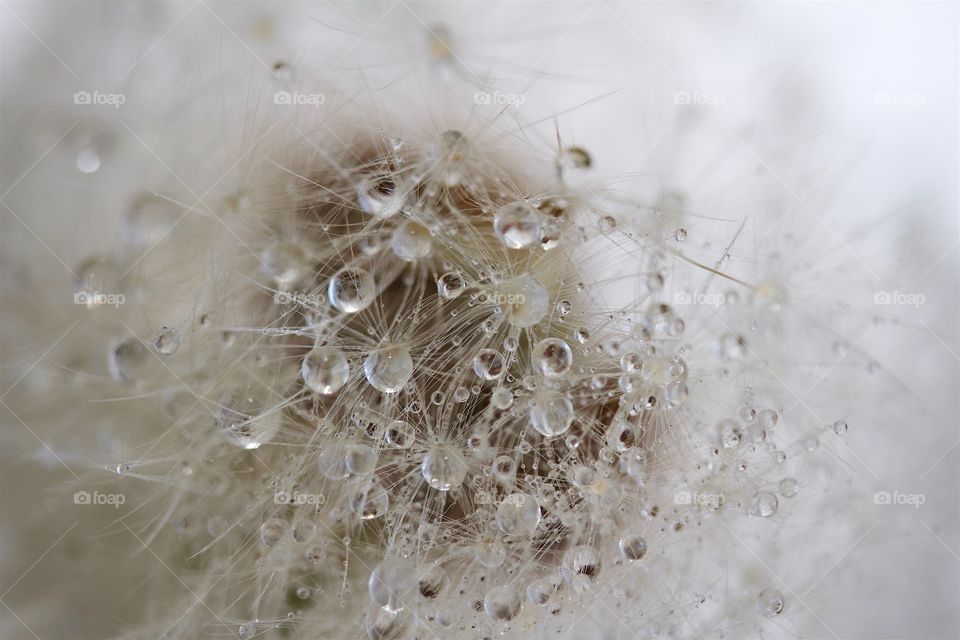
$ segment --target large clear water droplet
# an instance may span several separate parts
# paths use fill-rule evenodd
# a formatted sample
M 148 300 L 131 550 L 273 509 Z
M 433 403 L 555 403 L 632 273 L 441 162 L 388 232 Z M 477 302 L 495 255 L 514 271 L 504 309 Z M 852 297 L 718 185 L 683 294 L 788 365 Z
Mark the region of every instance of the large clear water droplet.
M 364 373 L 369 383 L 375 388 L 384 393 L 396 393 L 407 383 L 413 373 L 413 362 L 409 351 L 404 345 L 388 344 L 373 351 L 369 354 L 364 363 Z
M 550 378 L 560 378 L 570 370 L 573 360 L 573 354 L 568 344 L 562 340 L 554 338 L 547 338 L 539 342 L 534 348 L 532 358 L 534 367 L 544 376 Z
M 396 227 L 391 238 L 391 247 L 395 255 L 404 261 L 413 261 L 429 256 L 432 249 L 432 241 L 431 234 L 428 228 L 412 220 L 407 219 Z
M 250 384 L 245 387 L 228 392 L 220 398 L 217 419 L 218 427 L 232 443 L 244 449 L 253 450 L 272 440 L 279 429 L 280 424 L 277 412 L 268 412 L 268 406 L 264 391 L 258 385 Z
M 301 374 L 305 384 L 311 391 L 323 395 L 329 395 L 335 393 L 349 380 L 350 368 L 344 353 L 339 348 L 328 346 L 322 346 L 315 348 L 306 354 L 301 365 Z
M 421 464 L 421 472 L 428 485 L 435 489 L 442 491 L 448 491 L 458 489 L 464 481 L 468 468 L 467 464 L 462 454 L 454 447 L 447 445 L 436 445 L 425 454 Z
M 529 413 L 530 425 L 545 437 L 553 437 L 561 435 L 569 429 L 574 417 L 574 409 L 571 401 L 566 395 L 545 395 L 534 398 L 530 405 Z
M 505 361 L 502 355 L 497 351 L 493 349 L 481 349 L 474 358 L 473 365 L 473 369 L 477 376 L 484 380 L 488 381 L 497 379 L 504 373 Z
M 539 212 L 526 202 L 518 201 L 501 206 L 494 214 L 494 230 L 497 237 L 504 246 L 513 249 L 520 249 L 529 246 L 538 241 L 541 221 Z
M 514 587 L 510 585 L 504 585 L 490 590 L 486 595 L 484 599 L 484 609 L 488 616 L 499 621 L 508 621 L 518 616 L 522 610 L 523 600 L 522 594 Z
M 515 492 L 503 498 L 498 506 L 495 521 L 500 530 L 509 535 L 531 535 L 536 529 L 540 521 L 540 509 L 537 500 L 531 495 L 521 492 Z
M 376 295 L 376 291 L 374 279 L 368 271 L 357 268 L 344 268 L 337 272 L 330 280 L 328 286 L 328 296 L 331 304 L 337 309 L 346 313 L 355 313 L 364 309 L 372 303 Z

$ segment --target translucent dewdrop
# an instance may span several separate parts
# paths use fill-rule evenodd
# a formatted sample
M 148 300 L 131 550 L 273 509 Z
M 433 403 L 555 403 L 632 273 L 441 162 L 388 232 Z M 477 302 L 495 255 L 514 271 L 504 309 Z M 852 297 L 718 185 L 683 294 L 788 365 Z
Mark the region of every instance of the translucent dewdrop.
M 400 640 L 407 637 L 413 622 L 410 611 L 406 608 L 396 610 L 386 606 L 372 605 L 364 618 L 364 627 L 368 637 L 372 640 Z
M 521 536 L 533 534 L 540 522 L 540 510 L 538 502 L 534 497 L 522 492 L 516 492 L 504 497 L 498 506 L 496 513 L 495 521 L 500 530 L 507 535 Z
M 367 521 L 378 518 L 386 514 L 389 507 L 389 496 L 385 488 L 378 483 L 372 482 L 356 490 L 349 500 L 349 506 L 352 512 L 362 520 Z
M 116 380 L 122 382 L 134 382 L 141 376 L 150 356 L 142 342 L 134 336 L 115 345 L 110 350 L 108 356 L 108 366 L 111 376 Z
M 838 420 L 833 423 L 832 428 L 836 435 L 842 435 L 846 433 L 848 429 L 848 424 L 842 420 Z
M 512 249 L 520 249 L 528 247 L 538 241 L 541 222 L 539 212 L 526 202 L 518 201 L 501 206 L 494 214 L 494 232 L 499 241 L 506 247 Z
M 759 491 L 753 496 L 750 506 L 750 515 L 762 517 L 766 518 L 771 517 L 776 514 L 778 510 L 779 502 L 775 494 L 768 491 Z
M 346 358 L 342 351 L 335 347 L 326 346 L 315 348 L 306 354 L 301 364 L 301 375 L 306 386 L 313 392 L 323 395 L 329 395 L 337 392 L 349 379 L 350 369 Z
M 463 293 L 467 286 L 467 282 L 463 275 L 457 271 L 452 271 L 441 275 L 437 282 L 438 294 L 443 298 L 448 300 L 456 298 Z
M 385 177 L 363 180 L 358 188 L 358 203 L 361 210 L 368 214 L 382 218 L 388 218 L 394 216 L 403 208 L 403 198 L 393 181 Z
M 405 346 L 396 344 L 388 344 L 373 351 L 368 355 L 364 363 L 364 370 L 365 376 L 370 385 L 384 393 L 395 393 L 401 390 L 407 383 L 413 372 L 413 362 L 409 351 Z
M 372 303 L 376 295 L 375 283 L 372 275 L 365 270 L 356 268 L 344 268 L 337 272 L 330 280 L 328 286 L 328 297 L 331 304 L 337 309 L 346 313 L 355 313 L 364 309 Z
M 781 496 L 788 499 L 796 496 L 799 492 L 799 487 L 797 481 L 793 478 L 788 477 L 781 480 L 778 486 L 778 490 Z
M 573 360 L 573 354 L 568 344 L 562 340 L 555 338 L 547 338 L 539 342 L 534 348 L 532 358 L 534 368 L 547 378 L 560 378 L 570 370 Z
M 508 317 L 508 322 L 515 327 L 526 328 L 534 325 L 544 318 L 550 306 L 550 296 L 541 283 L 528 274 L 524 274 L 507 280 L 500 288 L 497 294 L 498 305 L 504 310 Z
M 173 355 L 179 347 L 182 339 L 180 334 L 176 329 L 168 327 L 162 327 L 158 333 L 154 337 L 151 343 L 157 353 L 161 355 L 168 356 Z
M 541 578 L 533 581 L 529 584 L 526 591 L 527 597 L 531 603 L 538 605 L 543 605 L 547 603 L 558 587 L 553 581 L 545 578 Z
M 507 389 L 502 388 L 495 391 L 491 396 L 491 403 L 493 407 L 500 410 L 504 410 L 508 409 L 512 406 L 514 399 L 512 392 Z
M 640 560 L 646 555 L 647 549 L 647 542 L 643 537 L 637 534 L 628 534 L 621 538 L 618 545 L 620 552 L 624 559 L 631 561 Z
M 345 453 L 345 462 L 347 470 L 352 474 L 357 475 L 367 475 L 374 471 L 378 457 L 377 451 L 371 447 L 364 444 L 357 444 L 347 447 Z
M 422 596 L 429 599 L 437 598 L 446 586 L 449 581 L 447 573 L 442 566 L 436 565 L 428 569 L 419 579 L 419 591 Z
M 373 569 L 368 580 L 368 590 L 371 601 L 384 607 L 394 611 L 404 608 L 405 603 L 412 601 L 416 597 L 418 584 L 415 568 L 408 562 L 400 558 L 389 558 L 384 560 Z
M 505 361 L 503 356 L 497 351 L 493 349 L 481 349 L 474 358 L 473 363 L 473 369 L 476 375 L 483 380 L 488 381 L 495 380 L 501 376 L 505 369 Z
M 538 396 L 530 403 L 529 416 L 531 426 L 541 434 L 547 437 L 555 437 L 563 434 L 570 428 L 574 417 L 574 410 L 571 400 L 565 395 Z
M 468 468 L 466 461 L 458 450 L 448 445 L 436 445 L 424 455 L 421 465 L 422 475 L 429 486 L 440 491 L 448 491 L 458 489 L 465 479 Z
M 350 476 L 350 470 L 347 466 L 347 457 L 349 446 L 340 442 L 335 442 L 324 446 L 321 450 L 317 458 L 318 467 L 322 475 L 327 478 L 334 480 L 342 479 Z
M 721 444 L 725 448 L 734 448 L 738 446 L 744 441 L 746 434 L 742 426 L 735 419 L 724 419 L 719 423 L 718 428 Z
M 389 446 L 396 449 L 406 449 L 412 446 L 415 440 L 415 431 L 412 425 L 405 421 L 401 420 L 397 420 L 390 423 L 386 428 L 384 437 Z
M 758 596 L 756 605 L 759 612 L 766 617 L 774 617 L 780 615 L 783 611 L 785 607 L 784 598 L 782 594 L 779 590 L 773 588 L 769 588 L 762 591 Z
M 518 616 L 522 610 L 523 602 L 523 596 L 517 589 L 509 585 L 504 585 L 490 590 L 485 596 L 483 605 L 485 613 L 491 618 L 498 621 L 508 621 Z
M 130 207 L 126 212 L 121 225 L 121 232 L 128 243 L 133 247 L 142 248 L 153 244 L 165 238 L 178 220 L 178 212 L 171 202 L 153 193 L 145 192 L 134 198 Z
M 307 259 L 304 250 L 298 245 L 291 243 L 281 242 L 264 251 L 261 256 L 261 262 L 264 271 L 273 278 L 278 287 L 285 289 L 294 284 L 305 272 L 307 268 Z
M 407 219 L 395 228 L 391 238 L 391 247 L 395 255 L 403 261 L 414 261 L 429 256 L 432 249 L 432 241 L 431 234 L 428 228 L 412 220 Z
M 269 547 L 275 546 L 281 539 L 286 530 L 286 522 L 277 518 L 271 518 L 262 524 L 260 530 L 260 538 L 262 543 Z
M 217 416 L 217 426 L 230 442 L 244 449 L 253 450 L 272 440 L 280 426 L 278 414 L 274 412 L 267 412 L 267 401 L 259 387 L 252 384 L 244 388 L 228 392 L 220 398 Z
M 600 557 L 596 549 L 588 545 L 577 545 L 569 549 L 563 557 L 562 566 L 565 577 L 572 582 L 576 582 L 579 577 L 583 577 L 590 581 L 595 580 L 599 574 L 601 566 Z

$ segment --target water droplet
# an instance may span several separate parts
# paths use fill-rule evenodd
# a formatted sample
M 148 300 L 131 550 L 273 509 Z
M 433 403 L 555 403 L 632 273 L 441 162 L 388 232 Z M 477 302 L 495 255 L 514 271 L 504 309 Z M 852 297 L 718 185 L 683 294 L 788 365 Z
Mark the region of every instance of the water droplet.
M 407 561 L 401 558 L 387 558 L 375 567 L 371 573 L 368 582 L 368 590 L 371 601 L 389 609 L 396 611 L 404 608 L 408 602 L 412 602 L 418 591 L 418 584 L 415 568 Z
M 836 435 L 842 435 L 846 433 L 848 429 L 848 426 L 846 422 L 842 420 L 836 420 L 833 425 L 833 430 Z
M 378 457 L 376 450 L 369 446 L 361 444 L 356 444 L 348 447 L 345 452 L 345 462 L 347 470 L 351 473 L 357 475 L 365 475 L 371 473 L 375 468 Z
M 582 344 L 586 344 L 590 339 L 590 332 L 585 328 L 578 328 L 574 333 L 574 338 L 578 343 Z
M 497 237 L 504 246 L 513 249 L 520 249 L 529 246 L 538 240 L 541 222 L 539 212 L 527 203 L 522 201 L 518 201 L 501 206 L 494 215 L 494 230 Z
M 537 324 L 546 314 L 550 304 L 550 298 L 545 288 L 529 274 L 524 274 L 507 280 L 501 287 L 497 295 L 497 303 L 508 315 L 508 321 L 515 327 L 525 328 Z
M 599 574 L 601 566 L 600 557 L 596 549 L 588 545 L 578 545 L 570 548 L 565 554 L 563 558 L 562 565 L 564 573 L 568 580 L 573 581 L 581 576 L 590 581 L 595 580 Z
M 405 449 L 411 447 L 415 441 L 415 431 L 412 425 L 405 421 L 399 420 L 390 423 L 385 431 L 385 439 L 388 445 L 394 448 L 401 449 Z
M 141 377 L 148 362 L 149 354 L 141 341 L 134 336 L 115 345 L 109 350 L 108 364 L 111 375 L 115 380 L 122 382 L 133 382 Z
M 538 432 L 547 437 L 553 437 L 561 435 L 569 429 L 574 417 L 574 409 L 571 401 L 566 395 L 544 395 L 534 399 L 531 403 L 529 413 L 530 423 Z
M 328 286 L 328 296 L 331 304 L 337 309 L 346 313 L 353 313 L 363 310 L 372 303 L 376 295 L 376 289 L 374 280 L 371 274 L 365 270 L 353 268 L 344 268 L 337 272 L 330 280 Z
M 426 598 L 431 599 L 438 597 L 448 583 L 448 577 L 446 572 L 440 565 L 435 565 L 426 571 L 419 579 L 419 590 L 421 595 Z
M 626 560 L 631 561 L 642 559 L 646 555 L 647 549 L 647 542 L 643 537 L 637 534 L 628 534 L 619 540 L 619 547 L 621 554 Z
M 364 372 L 367 380 L 375 388 L 384 393 L 396 393 L 406 385 L 413 372 L 413 362 L 409 351 L 405 346 L 396 344 L 388 344 L 373 351 L 369 354 L 364 363 Z
M 474 358 L 473 365 L 473 369 L 477 376 L 484 380 L 494 380 L 500 377 L 504 373 L 505 362 L 503 356 L 497 351 L 493 349 L 481 349 Z
M 556 590 L 558 585 L 550 579 L 542 578 L 533 581 L 529 584 L 526 591 L 527 596 L 531 603 L 538 605 L 543 605 L 547 603 Z
M 573 354 L 568 344 L 562 340 L 554 338 L 548 338 L 539 342 L 534 349 L 532 358 L 534 367 L 544 376 L 550 378 L 560 378 L 570 370 L 573 360 Z
M 363 520 L 370 520 L 378 518 L 382 516 L 387 512 L 389 505 L 389 497 L 385 488 L 377 482 L 371 482 L 357 489 L 349 500 L 350 510 Z
M 761 592 L 758 597 L 757 604 L 757 608 L 760 613 L 767 617 L 773 617 L 782 613 L 785 606 L 784 599 L 782 593 L 776 589 L 772 588 L 768 588 Z
M 135 197 L 125 214 L 121 226 L 121 232 L 128 243 L 133 247 L 142 248 L 159 241 L 165 237 L 177 221 L 178 217 L 176 208 L 167 200 L 154 193 L 146 192 Z
M 536 529 L 540 521 L 540 510 L 537 500 L 528 494 L 520 492 L 515 492 L 503 498 L 498 506 L 496 513 L 496 524 L 505 534 L 518 536 L 531 535 Z
M 305 273 L 307 266 L 307 258 L 303 249 L 298 245 L 286 242 L 281 242 L 264 251 L 261 256 L 263 270 L 272 277 L 278 286 L 283 289 L 287 289 L 297 281 Z
M 260 537 L 263 544 L 269 547 L 275 546 L 279 542 L 286 530 L 286 522 L 277 518 L 270 518 L 261 525 L 260 532 Z
M 734 448 L 738 446 L 743 442 L 745 435 L 743 428 L 736 420 L 730 419 L 724 419 L 719 423 L 718 428 L 720 435 L 721 443 L 724 448 Z
M 508 585 L 504 585 L 490 590 L 486 595 L 484 599 L 484 609 L 488 616 L 495 620 L 504 621 L 510 620 L 518 616 L 522 610 L 523 598 L 520 592 L 512 586 Z
M 403 197 L 393 180 L 387 177 L 376 177 L 363 180 L 358 188 L 358 203 L 361 210 L 368 214 L 383 218 L 392 217 L 402 209 L 404 201 Z
M 181 343 L 181 338 L 180 334 L 176 329 L 163 326 L 152 340 L 152 344 L 154 348 L 159 354 L 167 356 L 172 355 L 177 351 Z
M 218 427 L 231 442 L 244 449 L 253 450 L 272 440 L 280 426 L 278 414 L 274 412 L 267 412 L 267 400 L 258 382 L 226 393 L 220 398 L 217 419 Z
M 432 249 L 432 241 L 431 234 L 428 228 L 408 218 L 395 228 L 391 240 L 391 247 L 395 255 L 404 261 L 414 261 L 428 256 Z
M 796 480 L 788 477 L 781 480 L 778 487 L 780 495 L 786 498 L 794 498 L 799 492 L 799 487 Z
M 768 491 L 759 491 L 753 496 L 750 506 L 750 515 L 767 518 L 776 514 L 778 510 L 779 502 L 775 494 Z
M 617 225 L 615 218 L 608 216 L 604 216 L 600 218 L 598 225 L 601 233 L 607 233 L 615 229 Z
M 463 293 L 467 286 L 467 281 L 459 271 L 452 271 L 444 274 L 437 281 L 438 292 L 441 297 L 445 299 L 454 299 Z
M 446 445 L 436 445 L 424 455 L 421 465 L 421 471 L 424 478 L 432 488 L 442 491 L 448 491 L 457 489 L 462 485 L 468 469 L 467 463 L 460 452 L 452 446 Z
M 507 389 L 502 388 L 495 391 L 494 392 L 491 397 L 491 403 L 496 409 L 503 410 L 509 409 L 512 406 L 514 399 L 512 392 Z
M 676 242 L 683 242 L 687 237 L 688 233 L 685 228 L 678 228 L 674 235 Z
M 411 612 L 407 609 L 396 610 L 386 606 L 378 606 L 374 605 L 368 611 L 364 620 L 365 631 L 371 640 L 401 640 L 407 636 L 412 623 Z
M 306 354 L 301 365 L 301 375 L 305 384 L 311 391 L 323 395 L 329 395 L 335 393 L 342 388 L 349 378 L 350 370 L 347 360 L 343 352 L 335 347 L 325 346 L 327 347 L 316 347 Z
M 557 303 L 556 307 L 558 312 L 561 317 L 565 316 L 571 312 L 572 308 L 572 302 L 568 300 L 562 300 Z

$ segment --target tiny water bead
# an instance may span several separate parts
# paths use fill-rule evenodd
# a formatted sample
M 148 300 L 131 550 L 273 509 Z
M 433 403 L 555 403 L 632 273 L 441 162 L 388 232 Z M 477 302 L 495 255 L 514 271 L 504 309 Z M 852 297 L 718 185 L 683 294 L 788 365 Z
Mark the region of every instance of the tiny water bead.
M 596 579 L 600 572 L 601 564 L 599 554 L 596 549 L 588 545 L 576 545 L 567 550 L 563 558 L 562 566 L 565 577 L 572 582 L 576 581 L 581 576 L 591 581 Z
M 250 384 L 245 387 L 226 392 L 218 401 L 217 424 L 222 433 L 232 442 L 243 449 L 254 450 L 273 439 L 280 427 L 280 419 L 276 412 L 269 412 L 268 400 L 259 384 Z
M 364 363 L 364 370 L 365 376 L 370 385 L 384 393 L 396 393 L 406 385 L 413 372 L 413 362 L 409 350 L 405 346 L 397 344 L 388 344 L 373 351 L 368 355 Z
M 306 354 L 301 365 L 301 375 L 306 386 L 313 392 L 323 395 L 329 395 L 337 392 L 348 381 L 350 373 L 349 365 L 343 352 L 335 347 L 325 346 L 327 347 L 316 347 Z
M 522 610 L 523 602 L 523 597 L 519 590 L 510 585 L 506 585 L 493 588 L 487 592 L 483 602 L 484 610 L 488 616 L 495 620 L 502 621 L 508 621 L 518 616 Z
M 180 345 L 182 340 L 180 333 L 176 329 L 164 326 L 154 337 L 152 341 L 152 345 L 159 354 L 166 356 L 172 355 L 176 352 Z
M 794 498 L 799 492 L 799 487 L 797 481 L 793 478 L 788 477 L 781 480 L 778 486 L 778 490 L 781 496 L 788 498 Z
M 350 267 L 339 270 L 330 280 L 328 286 L 328 295 L 331 305 L 344 313 L 356 313 L 368 307 L 376 297 L 376 286 L 372 275 L 366 270 Z
M 550 305 L 550 297 L 543 285 L 529 274 L 524 274 L 507 280 L 499 289 L 496 302 L 508 315 L 508 322 L 516 327 L 525 328 L 537 324 L 546 314 Z
M 390 423 L 385 430 L 385 439 L 388 445 L 397 449 L 405 449 L 411 447 L 415 440 L 415 431 L 412 425 L 405 421 L 401 420 L 397 420 Z
M 391 238 L 391 247 L 395 255 L 402 260 L 413 261 L 429 256 L 432 250 L 432 241 L 431 234 L 428 228 L 408 218 L 395 228 Z
M 477 376 L 483 380 L 491 381 L 495 380 L 501 376 L 505 369 L 505 359 L 499 352 L 493 349 L 481 349 L 474 358 L 473 363 L 473 369 Z
M 508 409 L 512 406 L 514 399 L 512 392 L 507 389 L 502 388 L 495 390 L 491 396 L 491 404 L 495 409 L 504 410 Z
M 836 435 L 842 435 L 846 433 L 848 429 L 848 426 L 846 422 L 842 420 L 836 420 L 832 426 L 833 430 Z
M 449 582 L 449 578 L 446 571 L 439 565 L 434 565 L 419 577 L 419 590 L 421 595 L 426 598 L 431 599 L 437 598 Z
M 269 547 L 275 546 L 281 539 L 286 531 L 287 526 L 286 522 L 277 518 L 271 518 L 262 524 L 260 530 L 260 538 L 262 543 Z
M 422 460 L 421 467 L 421 473 L 430 487 L 442 491 L 448 491 L 457 489 L 462 485 L 469 467 L 460 451 L 449 445 L 436 445 L 427 451 Z
M 724 448 L 734 448 L 738 446 L 743 442 L 746 435 L 742 426 L 736 420 L 727 418 L 721 421 L 718 427 L 720 435 L 721 443 Z
M 443 299 L 454 299 L 461 295 L 466 289 L 468 285 L 467 281 L 463 275 L 457 271 L 451 271 L 440 276 L 437 281 L 438 293 Z
M 271 276 L 280 288 L 285 289 L 294 284 L 307 271 L 307 257 L 302 247 L 296 244 L 285 242 L 281 242 L 264 251 L 261 256 L 261 260 L 264 271 Z
M 780 591 L 774 588 L 769 588 L 764 590 L 758 595 L 757 604 L 757 610 L 763 615 L 767 617 L 774 617 L 780 615 L 783 611 L 785 607 L 785 603 L 783 595 Z
M 531 603 L 538 605 L 542 605 L 546 604 L 557 589 L 557 584 L 552 580 L 545 578 L 533 580 L 526 589 L 527 597 Z
M 619 540 L 619 549 L 621 554 L 626 560 L 631 561 L 642 559 L 646 555 L 647 549 L 647 542 L 643 537 L 637 534 L 628 534 Z
M 550 378 L 557 378 L 562 376 L 570 370 L 573 360 L 573 354 L 568 344 L 562 340 L 555 338 L 547 338 L 539 342 L 534 349 L 532 358 L 534 367 L 544 376 Z
M 522 492 L 515 492 L 503 498 L 498 506 L 496 514 L 496 525 L 506 534 L 520 536 L 533 534 L 539 524 L 541 518 L 539 504 L 534 497 Z
M 403 197 L 393 180 L 387 177 L 372 177 L 362 181 L 358 189 L 358 203 L 361 210 L 368 214 L 382 218 L 392 217 L 401 211 L 404 201 Z
M 501 244 L 508 248 L 515 249 L 525 248 L 537 242 L 540 231 L 541 221 L 539 212 L 526 202 L 518 201 L 501 206 L 494 214 L 494 231 Z
M 768 491 L 759 491 L 753 497 L 750 504 L 750 515 L 762 517 L 766 518 L 771 517 L 777 513 L 779 505 L 776 495 Z
M 376 450 L 371 447 L 364 444 L 356 444 L 347 447 L 345 451 L 345 464 L 348 471 L 353 474 L 358 475 L 363 475 L 370 474 L 375 468 L 378 457 Z
M 116 380 L 122 382 L 134 382 L 141 376 L 149 361 L 150 355 L 142 342 L 135 337 L 131 337 L 113 346 L 110 350 L 108 356 L 108 365 L 111 376 Z
M 553 437 L 561 435 L 569 430 L 574 418 L 574 409 L 570 398 L 565 395 L 540 395 L 531 402 L 529 412 L 530 425 L 541 434 L 547 437 Z

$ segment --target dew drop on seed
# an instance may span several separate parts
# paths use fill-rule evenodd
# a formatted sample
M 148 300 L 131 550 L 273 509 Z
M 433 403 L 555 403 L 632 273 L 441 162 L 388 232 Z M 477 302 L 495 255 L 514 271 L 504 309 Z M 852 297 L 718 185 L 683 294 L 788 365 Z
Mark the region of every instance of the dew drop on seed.
M 388 445 L 397 449 L 405 449 L 411 447 L 415 440 L 415 432 L 413 426 L 405 421 L 397 420 L 390 423 L 385 430 L 385 439 Z
M 384 393 L 396 393 L 406 385 L 413 372 L 413 362 L 409 351 L 405 346 L 396 344 L 388 344 L 373 351 L 368 355 L 364 363 L 364 372 L 367 380 L 375 388 Z
M 262 543 L 269 547 L 275 546 L 281 539 L 286 529 L 286 522 L 277 518 L 271 518 L 262 524 L 260 530 L 260 538 Z
M 529 246 L 537 241 L 540 233 L 541 221 L 539 213 L 528 203 L 521 201 L 517 201 L 502 206 L 494 213 L 494 231 L 498 239 L 505 247 L 513 249 L 521 249 Z
M 682 242 L 687 239 L 688 231 L 684 228 L 678 228 L 675 232 L 674 237 L 677 242 Z
M 309 599 L 311 595 L 311 590 L 307 587 L 301 586 L 296 590 L 296 594 L 299 599 L 304 600 Z
M 404 608 L 406 601 L 410 600 L 417 591 L 418 587 L 415 568 L 406 560 L 399 558 L 387 558 L 375 567 L 371 573 L 368 582 L 368 590 L 371 601 L 384 607 L 395 611 Z
M 615 218 L 608 216 L 602 216 L 598 224 L 599 228 L 602 233 L 608 233 L 616 228 L 617 224 Z
M 577 545 L 569 549 L 565 554 L 563 558 L 562 565 L 564 573 L 570 581 L 574 581 L 577 577 L 582 576 L 591 581 L 595 580 L 599 574 L 601 566 L 600 557 L 596 549 L 588 545 Z
M 467 282 L 463 275 L 458 271 L 452 271 L 444 274 L 437 281 L 438 292 L 441 297 L 445 299 L 454 299 L 463 293 L 467 286 Z
M 252 384 L 226 393 L 220 398 L 217 416 L 217 426 L 230 442 L 244 449 L 253 450 L 272 440 L 279 429 L 279 419 L 276 412 L 267 412 L 267 402 L 260 387 Z
M 368 611 L 364 619 L 364 625 L 366 633 L 371 640 L 400 640 L 407 637 L 412 623 L 411 612 L 407 609 L 394 609 L 390 607 L 374 605 Z
M 647 542 L 643 537 L 637 534 L 628 534 L 619 540 L 619 549 L 622 556 L 629 561 L 633 561 L 641 559 L 646 555 L 647 549 Z
M 461 453 L 453 447 L 448 445 L 436 445 L 427 451 L 422 460 L 421 471 L 424 478 L 430 487 L 442 491 L 448 491 L 458 489 L 462 484 L 466 475 L 468 467 Z
M 794 498 L 799 492 L 799 487 L 797 481 L 793 478 L 788 477 L 781 480 L 778 487 L 780 495 L 786 498 Z
M 153 193 L 146 192 L 136 196 L 125 214 L 121 226 L 121 231 L 127 243 L 134 247 L 141 248 L 148 246 L 163 239 L 178 220 L 177 212 L 174 206 L 167 200 Z
M 533 353 L 533 365 L 544 376 L 550 378 L 560 378 L 570 370 L 573 360 L 573 354 L 568 344 L 562 340 L 555 338 L 548 338 L 539 342 L 535 347 Z
M 346 460 L 349 447 L 342 443 L 334 442 L 323 447 L 317 459 L 318 466 L 321 474 L 330 479 L 342 479 L 347 477 L 350 473 Z
M 503 356 L 497 351 L 493 349 L 481 349 L 474 358 L 473 365 L 473 369 L 477 376 L 483 380 L 494 380 L 498 378 L 504 373 L 505 363 Z
M 750 515 L 767 518 L 776 514 L 778 510 L 779 502 L 775 494 L 768 491 L 759 491 L 753 496 L 750 506 Z
M 177 351 L 181 343 L 181 335 L 176 329 L 168 327 L 162 327 L 152 340 L 152 344 L 154 348 L 159 354 L 167 356 L 172 355 Z
M 526 589 L 527 597 L 531 603 L 538 605 L 544 605 L 549 601 L 556 589 L 555 583 L 550 580 L 545 578 L 533 580 Z
M 574 333 L 574 337 L 575 341 L 581 344 L 586 344 L 590 339 L 590 332 L 585 328 L 578 328 Z
M 785 606 L 783 594 L 778 590 L 773 588 L 769 588 L 762 591 L 759 595 L 757 601 L 757 608 L 760 613 L 767 617 L 774 617 L 782 613 Z
M 426 598 L 431 599 L 437 598 L 446 586 L 449 580 L 447 573 L 441 566 L 435 565 L 426 571 L 419 579 L 419 590 L 421 595 Z
M 460 386 L 454 392 L 453 397 L 455 402 L 459 403 L 463 403 L 468 399 L 470 395 L 470 391 L 466 387 Z
M 356 268 L 344 268 L 337 272 L 330 280 L 328 286 L 328 297 L 332 306 L 346 313 L 355 313 L 368 307 L 374 300 L 376 293 L 374 280 L 371 274 L 365 270 Z
M 633 373 L 638 371 L 642 368 L 643 364 L 641 357 L 637 352 L 628 352 L 621 357 L 620 366 L 623 371 L 627 373 Z
M 501 481 L 512 481 L 516 475 L 516 462 L 509 456 L 503 455 L 498 457 L 493 461 L 492 468 L 493 472 L 496 478 Z
M 115 380 L 122 382 L 133 382 L 141 376 L 150 356 L 142 342 L 134 336 L 115 345 L 110 349 L 108 357 L 108 364 L 111 375 Z
M 486 595 L 484 599 L 484 610 L 488 616 L 495 620 L 502 621 L 507 621 L 516 617 L 521 613 L 523 602 L 523 598 L 521 594 L 515 587 L 508 585 L 504 585 L 490 590 Z
M 256 631 L 256 624 L 252 622 L 248 622 L 243 624 L 239 626 L 238 631 L 239 638 L 242 640 L 250 640 L 255 637 Z
M 718 427 L 721 443 L 724 448 L 734 448 L 738 446 L 743 442 L 745 435 L 743 428 L 735 419 L 724 419 L 719 423 Z
M 412 220 L 407 219 L 395 228 L 391 238 L 391 247 L 395 255 L 399 258 L 406 261 L 414 261 L 429 256 L 432 249 L 432 241 L 431 234 L 428 228 Z
M 568 315 L 572 309 L 572 305 L 571 301 L 565 299 L 558 302 L 556 306 L 558 314 L 562 317 Z
M 529 417 L 531 426 L 546 437 L 553 437 L 561 435 L 569 429 L 573 421 L 574 411 L 571 400 L 566 395 L 556 395 L 552 396 L 541 396 L 534 399 L 530 406 Z
M 537 324 L 546 314 L 550 305 L 550 296 L 541 283 L 528 274 L 524 274 L 507 280 L 500 288 L 498 295 L 498 304 L 508 315 L 508 320 L 514 327 L 525 328 Z
M 375 468 L 378 457 L 376 450 L 369 446 L 361 444 L 356 444 L 348 447 L 345 452 L 345 462 L 347 470 L 351 473 L 357 475 L 365 475 L 371 473 Z
M 361 210 L 368 214 L 382 218 L 388 218 L 394 216 L 403 208 L 403 197 L 394 182 L 387 177 L 372 177 L 362 181 L 358 188 L 358 203 Z
M 506 534 L 515 536 L 530 535 L 535 531 L 540 521 L 540 509 L 537 501 L 534 497 L 522 492 L 515 492 L 503 498 L 497 508 L 495 521 L 500 530 Z
M 838 435 L 842 435 L 846 433 L 848 429 L 848 426 L 846 422 L 842 420 L 838 420 L 834 422 L 832 427 L 835 434 Z
M 494 392 L 491 397 L 491 403 L 496 409 L 503 410 L 509 409 L 512 405 L 514 400 L 512 392 L 507 389 L 500 388 Z
M 372 520 L 381 517 L 387 512 L 389 505 L 389 496 L 385 488 L 377 482 L 372 482 L 357 489 L 351 497 L 349 501 L 349 505 L 352 512 L 363 520 Z
M 327 347 L 316 347 L 306 354 L 301 364 L 301 375 L 306 385 L 311 391 L 323 395 L 329 395 L 335 393 L 349 380 L 350 368 L 345 356 L 341 350 L 335 347 L 325 346 Z
M 303 249 L 298 245 L 286 242 L 281 242 L 264 251 L 261 256 L 263 270 L 272 277 L 278 286 L 283 289 L 287 289 L 302 277 L 307 268 L 307 258 Z

